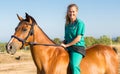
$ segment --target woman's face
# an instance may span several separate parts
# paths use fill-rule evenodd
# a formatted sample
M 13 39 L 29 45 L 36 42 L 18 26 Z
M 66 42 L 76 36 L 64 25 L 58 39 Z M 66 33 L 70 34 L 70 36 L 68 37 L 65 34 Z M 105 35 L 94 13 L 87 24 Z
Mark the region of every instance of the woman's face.
M 68 13 L 67 13 L 71 21 L 72 22 L 76 20 L 78 11 L 75 6 L 73 6 L 69 8 Z

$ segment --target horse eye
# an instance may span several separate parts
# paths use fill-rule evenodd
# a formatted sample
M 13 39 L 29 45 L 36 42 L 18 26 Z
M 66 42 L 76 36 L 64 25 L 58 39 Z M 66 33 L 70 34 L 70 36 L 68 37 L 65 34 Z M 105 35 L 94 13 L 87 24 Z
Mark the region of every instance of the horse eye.
M 25 28 L 23 28 L 23 31 L 27 31 L 27 29 Z

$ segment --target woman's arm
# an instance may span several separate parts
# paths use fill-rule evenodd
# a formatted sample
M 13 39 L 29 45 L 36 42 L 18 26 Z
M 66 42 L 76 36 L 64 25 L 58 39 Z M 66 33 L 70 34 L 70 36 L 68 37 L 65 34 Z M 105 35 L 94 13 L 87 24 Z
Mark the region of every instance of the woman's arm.
M 67 44 L 62 43 L 61 45 L 66 48 L 67 47 L 71 46 L 75 44 L 79 41 L 80 41 L 81 37 L 81 35 L 78 35 L 73 41 Z

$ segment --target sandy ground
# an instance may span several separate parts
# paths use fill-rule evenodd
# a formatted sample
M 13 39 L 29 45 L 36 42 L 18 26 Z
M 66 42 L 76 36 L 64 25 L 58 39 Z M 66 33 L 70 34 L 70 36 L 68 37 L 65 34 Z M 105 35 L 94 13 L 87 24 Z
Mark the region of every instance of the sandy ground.
M 0 74 L 36 74 L 36 68 L 32 59 L 30 51 L 19 51 L 14 55 L 12 56 L 6 53 L 0 53 Z M 119 51 L 118 55 L 119 57 L 119 61 L 120 59 L 120 46 L 117 46 L 118 51 Z M 120 74 L 120 60 L 119 62 L 119 74 Z M 20 59 L 17 58 L 20 56 Z
M 31 56 L 30 52 L 26 51 L 28 52 L 22 52 L 24 51 L 20 52 L 16 52 L 18 53 L 12 56 L 6 53 L 0 53 L 0 74 L 36 74 L 36 68 L 32 59 Z M 18 59 L 19 56 L 21 56 L 19 60 Z
M 35 66 L 34 66 L 33 62 L 18 62 L 20 63 L 16 63 L 4 64 L 0 65 L 0 74 L 36 74 Z

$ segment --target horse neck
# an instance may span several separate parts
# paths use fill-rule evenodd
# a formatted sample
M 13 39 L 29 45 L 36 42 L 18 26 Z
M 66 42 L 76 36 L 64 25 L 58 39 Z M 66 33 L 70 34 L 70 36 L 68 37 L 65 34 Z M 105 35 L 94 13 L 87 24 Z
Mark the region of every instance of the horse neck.
M 49 56 L 48 51 L 49 53 L 49 47 L 41 45 L 37 45 L 35 46 L 31 46 L 31 51 L 33 59 L 36 65 L 40 70 L 44 69 L 45 71 L 47 69 L 46 66 L 48 62 L 47 63 L 46 56 Z M 33 38 L 34 42 L 41 44 L 54 44 L 46 35 L 42 30 L 43 29 L 40 29 L 36 24 L 34 27 L 34 37 L 33 35 L 34 40 Z M 51 50 L 51 52 L 52 52 L 52 51 Z M 43 59 L 43 57 L 44 57 L 44 58 Z
M 36 42 L 42 44 L 53 44 L 55 43 L 51 40 L 50 39 L 42 30 L 38 25 L 35 25 L 34 28 L 34 34 L 33 38 L 34 42 Z

